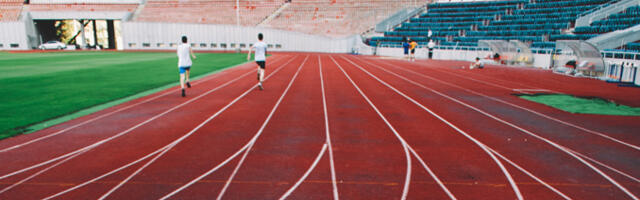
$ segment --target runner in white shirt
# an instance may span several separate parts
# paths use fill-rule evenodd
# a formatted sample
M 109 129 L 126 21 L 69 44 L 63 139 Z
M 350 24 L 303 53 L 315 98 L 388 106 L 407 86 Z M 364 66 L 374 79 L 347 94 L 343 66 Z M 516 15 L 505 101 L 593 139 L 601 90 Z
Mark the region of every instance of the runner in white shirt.
M 262 81 L 263 83 L 264 77 L 265 65 L 267 48 L 267 44 L 263 42 L 263 34 L 259 32 L 258 37 L 259 41 L 249 48 L 248 57 L 247 55 L 247 60 L 251 60 L 251 53 L 254 48 L 255 50 L 255 59 L 256 63 L 258 66 L 258 73 L 257 78 L 259 82 L 258 85 L 260 90 L 263 90 Z
M 189 89 L 191 86 L 189 79 L 190 69 L 192 62 L 191 58 L 196 59 L 196 57 L 187 41 L 187 37 L 186 36 L 182 36 L 182 44 L 180 44 L 177 48 L 178 61 L 178 65 L 180 76 L 180 84 L 182 93 L 182 97 L 186 96 L 184 87 L 185 85 L 185 72 L 186 74 L 186 84 Z

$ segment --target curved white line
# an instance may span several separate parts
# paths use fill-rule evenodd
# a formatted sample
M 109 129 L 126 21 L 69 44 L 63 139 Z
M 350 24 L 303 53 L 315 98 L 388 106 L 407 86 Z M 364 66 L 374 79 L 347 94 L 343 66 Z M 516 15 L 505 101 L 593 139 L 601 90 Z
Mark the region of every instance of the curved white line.
M 640 150 L 640 146 L 628 143 L 615 138 L 600 132 L 588 129 L 575 124 L 558 119 L 544 114 L 512 103 L 493 97 L 465 88 L 431 77 L 426 77 L 428 78 L 466 91 L 502 103 L 521 109 L 550 120 L 590 133 L 604 138 L 637 150 Z M 462 78 L 482 83 L 496 87 L 504 88 L 505 87 L 495 85 L 481 80 L 473 79 L 475 78 L 461 76 L 457 74 L 439 70 L 438 71 L 456 76 Z M 412 70 L 401 68 L 402 70 L 409 71 L 413 73 L 423 75 L 420 73 L 416 72 Z M 511 91 L 512 89 L 505 88 Z
M 69 192 L 101 179 L 128 167 L 144 160 L 160 152 L 166 152 L 172 148 L 187 137 L 194 133 L 198 129 L 206 123 L 221 114 L 225 110 L 245 96 L 254 89 L 258 84 L 254 85 L 238 97 L 217 112 L 204 122 L 200 124 L 197 128 L 184 135 L 180 138 L 165 146 L 137 160 L 115 170 L 111 171 L 96 178 L 90 180 L 66 190 L 53 195 L 46 198 L 47 199 L 53 198 Z M 115 187 L 110 190 L 106 195 L 100 198 L 105 197 L 123 184 L 145 168 L 159 157 L 159 156 L 150 161 L 133 173 L 123 181 Z M 266 80 L 279 71 L 286 65 L 295 59 L 294 57 L 266 77 L 265 81 Z M 246 75 L 253 72 L 254 71 L 249 71 Z M 244 76 L 238 77 L 240 78 L 245 77 Z
M 477 77 L 482 77 L 493 80 L 498 82 L 507 83 L 511 83 L 513 84 L 522 86 L 527 87 L 526 89 L 536 90 L 543 91 L 548 91 L 554 93 L 559 93 L 559 92 L 552 90 L 542 88 L 534 87 L 517 82 L 512 81 L 504 79 L 498 79 L 484 75 L 480 74 L 476 74 L 469 72 L 465 72 L 463 73 L 469 74 L 473 74 L 479 76 Z M 443 69 L 445 68 L 431 68 L 437 71 L 441 71 L 444 72 Z M 485 84 L 489 84 L 495 86 L 498 84 L 496 84 L 484 81 L 481 81 L 485 83 Z M 434 66 L 424 63 L 426 64 L 420 64 L 418 65 L 427 66 Z M 514 87 L 514 89 L 503 87 L 504 88 L 512 91 L 516 90 Z
M 319 66 L 319 73 L 321 85 L 321 90 L 322 94 L 324 115 L 325 125 L 325 142 L 320 152 L 310 167 L 296 183 L 284 194 L 279 198 L 282 200 L 286 199 L 289 195 L 297 189 L 297 188 L 315 168 L 320 159 L 324 154 L 327 147 L 330 149 L 330 135 L 328 123 L 328 115 L 327 111 L 325 94 L 324 87 L 323 77 L 322 72 L 322 68 L 320 56 L 318 56 Z M 330 160 L 332 177 L 333 195 L 334 199 L 338 200 L 337 184 L 336 186 L 335 171 L 333 165 L 333 160 Z M 332 159 L 331 155 L 329 159 Z M 220 195 L 218 200 L 220 200 Z
M 640 180 L 628 174 L 610 166 L 596 160 L 588 156 L 582 154 L 571 149 L 564 147 L 569 151 L 570 151 L 575 154 L 599 165 L 608 169 L 612 171 L 628 178 L 636 182 L 640 182 Z
M 299 180 L 284 194 L 279 198 L 279 200 L 283 200 L 287 198 L 299 186 L 308 176 L 315 168 L 320 160 L 324 154 L 326 150 L 328 145 L 325 143 L 322 148 L 321 150 L 312 164 Z
M 278 100 L 263 124 L 256 134 L 252 139 L 245 147 L 246 151 L 250 151 L 250 148 L 255 142 L 259 137 L 270 120 L 274 114 L 280 104 L 288 92 L 291 86 L 296 79 L 300 71 L 308 59 L 308 55 L 298 69 L 285 89 L 283 93 Z M 195 183 L 210 174 L 217 170 L 222 165 L 218 165 L 212 169 L 177 189 L 166 195 L 161 198 L 163 200 L 168 198 L 176 194 Z M 240 152 L 239 150 L 233 157 L 237 156 Z M 230 159 L 226 159 L 224 163 L 230 161 Z M 231 182 L 231 179 L 227 180 Z M 222 190 L 221 193 L 225 193 Z
M 98 177 L 92 179 L 83 183 L 76 185 L 70 188 L 55 194 L 48 197 L 43 198 L 43 200 L 49 200 L 51 199 L 67 193 L 85 186 L 101 179 L 110 175 L 118 172 L 129 167 L 138 163 L 158 153 L 163 150 L 165 148 L 161 148 L 152 153 L 145 156 L 135 161 L 129 163 L 119 168 L 113 170 Z
M 327 107 L 325 91 L 323 78 L 322 67 L 322 63 L 320 57 L 321 56 L 318 56 L 319 66 L 319 72 L 320 76 L 321 86 L 323 105 L 324 119 L 325 131 L 326 143 L 328 147 L 330 164 L 330 168 L 332 181 L 333 194 L 334 200 L 339 200 L 339 194 L 337 186 L 336 174 L 334 164 L 333 152 L 332 147 L 330 132 L 329 123 L 328 111 Z
M 251 148 L 253 147 L 254 143 L 252 142 L 247 148 L 244 152 L 245 152 L 236 166 L 232 172 L 230 176 L 225 183 L 225 184 L 219 193 L 216 199 L 219 200 L 221 200 L 223 196 L 233 179 L 237 173 L 237 172 L 242 165 L 246 158 Z
M 281 101 L 286 95 L 290 87 L 302 68 L 306 62 L 308 58 L 308 55 L 298 69 L 291 81 L 278 101 L 259 130 L 256 134 L 257 135 L 261 135 L 264 130 L 264 129 L 279 106 Z M 238 171 L 244 162 L 245 159 L 251 150 L 256 140 L 255 141 L 254 139 L 248 147 L 241 159 L 237 164 L 237 165 L 226 182 L 224 186 L 221 190 L 217 198 L 219 200 L 220 200 L 226 191 L 226 190 L 230 184 L 233 180 Z
M 323 102 L 324 121 L 325 129 L 325 135 L 326 141 L 322 148 L 321 152 L 319 154 L 316 159 L 312 164 L 305 174 L 280 198 L 282 200 L 287 198 L 306 178 L 316 167 L 317 163 L 324 154 L 324 153 L 328 145 L 329 151 L 331 151 L 330 134 L 328 120 L 328 115 L 326 103 L 326 98 L 324 89 L 324 85 L 322 71 L 322 63 L 319 55 L 318 57 L 319 65 L 319 73 L 321 85 L 322 98 Z M 332 180 L 333 196 L 335 200 L 339 199 L 337 187 L 337 183 L 336 179 L 334 166 L 333 159 L 332 155 L 330 155 L 330 167 Z
M 121 181 L 115 186 L 107 192 L 100 197 L 99 200 L 103 200 L 114 192 L 140 172 L 147 167 L 156 160 L 162 156 L 178 143 L 173 142 L 170 146 L 165 146 L 163 151 L 158 154 L 148 162 L 146 163 L 135 171 L 129 176 L 123 180 Z
M 5 192 L 27 181 L 47 171 L 76 157 L 77 156 L 79 156 L 81 152 L 77 154 L 76 154 L 58 162 L 50 166 L 31 175 L 7 187 L 0 191 L 0 194 Z
M 446 82 L 418 72 L 400 67 L 396 67 L 396 66 L 384 63 L 384 64 L 416 75 L 448 85 L 452 87 L 458 88 L 477 95 L 512 106 L 518 108 L 531 112 L 535 114 L 546 118 L 545 115 L 537 112 L 505 101 L 480 93 Z M 563 147 L 569 150 L 584 158 L 604 167 L 609 169 L 636 182 L 640 182 L 640 180 L 626 173 L 605 164 L 585 155 L 579 153 L 569 148 Z M 637 146 L 629 144 L 633 148 Z M 550 119 L 555 120 L 555 118 L 549 117 Z M 558 120 L 558 122 L 563 123 L 563 121 Z M 591 130 L 585 129 L 586 132 Z M 609 136 L 603 135 L 604 138 Z M 571 123 L 567 123 L 568 126 Z M 578 126 L 577 128 L 581 129 Z M 611 138 L 614 140 L 616 139 Z M 627 143 L 622 142 L 625 144 Z
M 460 129 L 456 126 L 418 102 L 395 88 L 377 77 L 350 60 L 346 58 L 343 58 L 348 61 L 359 68 L 359 69 L 375 79 L 379 82 L 386 86 L 421 108 L 440 120 L 475 143 L 478 146 L 490 156 L 499 167 L 508 180 L 518 199 L 523 199 L 522 195 L 517 185 L 508 171 L 496 156 L 487 149 L 484 144 L 474 138 L 464 131 Z
M 0 153 L 4 153 L 33 143 L 58 135 L 70 130 L 100 119 L 111 115 L 128 109 L 157 99 L 175 92 L 169 91 L 162 94 L 145 100 L 116 110 L 111 112 L 100 115 L 91 119 L 89 119 L 77 124 L 58 131 L 56 132 L 39 137 L 30 140 L 10 147 L 5 148 L 0 150 Z M 211 80 L 215 77 L 218 77 L 219 74 L 223 72 L 232 69 L 236 68 L 227 68 L 220 71 L 213 75 L 205 77 L 206 78 L 201 79 L 196 82 L 194 82 L 194 86 L 207 81 Z M 284 57 L 280 57 L 279 60 Z
M 516 168 L 527 175 L 543 185 L 563 198 L 567 200 L 571 200 L 571 198 L 566 195 L 547 183 L 531 173 L 525 169 L 521 167 L 501 154 L 493 149 L 487 146 L 488 149 L 510 164 L 514 167 Z
M 411 174 L 411 170 L 412 166 L 411 161 L 411 157 L 408 149 L 408 145 L 386 118 L 370 100 L 363 92 L 358 86 L 351 78 L 336 60 L 331 56 L 330 57 L 332 60 L 339 68 L 345 75 L 361 95 L 376 112 L 380 117 L 392 131 L 401 143 L 405 152 L 405 156 L 407 161 L 407 166 L 404 186 L 402 195 L 401 199 L 403 200 L 407 197 L 409 189 Z
M 434 179 L 438 184 L 449 197 L 450 199 L 454 200 L 458 199 L 453 195 L 453 193 L 448 190 L 449 189 L 445 187 L 444 184 L 430 168 L 416 151 L 410 146 L 408 146 L 412 154 L 416 157 L 423 167 L 430 175 L 430 176 L 434 177 Z
M 382 70 L 395 75 L 405 80 L 414 84 L 437 94 L 478 112 L 484 115 L 511 127 L 520 130 L 520 131 L 545 142 L 562 151 L 568 154 L 584 164 L 593 170 L 625 193 L 630 197 L 634 199 L 638 199 L 634 194 L 630 192 L 623 186 L 596 167 L 595 167 L 580 157 L 571 152 L 566 150 L 566 147 L 562 146 L 551 141 L 547 139 L 518 126 L 495 116 L 485 112 L 479 109 L 447 95 L 418 83 L 414 81 L 407 79 L 402 76 L 396 74 L 378 66 L 372 64 L 372 66 L 375 66 Z

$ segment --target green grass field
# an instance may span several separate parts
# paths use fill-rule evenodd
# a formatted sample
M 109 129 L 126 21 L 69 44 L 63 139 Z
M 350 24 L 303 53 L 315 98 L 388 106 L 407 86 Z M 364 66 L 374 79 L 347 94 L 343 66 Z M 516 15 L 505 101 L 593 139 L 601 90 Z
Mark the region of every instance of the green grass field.
M 0 129 L 0 139 L 32 131 L 26 128 L 34 124 L 74 113 L 80 110 L 137 94 L 141 92 L 171 84 L 178 84 L 177 57 L 175 53 L 125 52 L 72 52 L 38 53 L 12 53 L 0 52 Z M 213 54 L 197 53 L 197 58 L 194 62 L 191 72 L 191 78 L 246 62 L 246 54 Z
M 570 113 L 589 114 L 609 115 L 628 116 L 640 116 L 640 108 L 621 105 L 599 98 L 591 98 L 579 97 L 562 94 L 539 94 L 537 95 L 519 95 L 520 98 L 550 106 Z

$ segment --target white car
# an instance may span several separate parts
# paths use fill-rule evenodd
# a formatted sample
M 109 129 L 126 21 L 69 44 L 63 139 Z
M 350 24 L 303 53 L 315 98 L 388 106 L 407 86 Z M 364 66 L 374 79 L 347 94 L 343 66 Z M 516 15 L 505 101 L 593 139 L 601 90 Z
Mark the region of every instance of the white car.
M 67 46 L 67 45 L 59 41 L 49 41 L 45 43 L 40 45 L 39 48 L 40 49 L 44 50 L 47 49 L 56 49 L 61 50 L 66 48 Z

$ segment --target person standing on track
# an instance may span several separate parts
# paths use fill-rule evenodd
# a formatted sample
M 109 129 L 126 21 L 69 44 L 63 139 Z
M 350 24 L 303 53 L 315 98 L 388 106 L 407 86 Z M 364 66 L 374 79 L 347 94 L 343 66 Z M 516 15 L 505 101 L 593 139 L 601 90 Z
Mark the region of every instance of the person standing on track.
M 410 51 L 410 61 L 415 61 L 415 52 L 418 45 L 418 44 L 415 40 L 411 40 L 409 44 L 410 45 L 410 49 L 411 53 Z
M 409 60 L 409 46 L 410 46 L 408 42 L 409 42 L 410 39 L 408 38 L 403 38 L 402 46 L 403 46 L 404 53 L 405 59 Z
M 263 34 L 259 32 L 258 37 L 258 42 L 256 43 L 251 47 L 249 49 L 247 60 L 251 60 L 251 53 L 254 48 L 255 50 L 255 58 L 254 58 L 258 67 L 258 71 L 257 75 L 258 81 L 259 81 L 258 86 L 260 90 L 263 90 L 263 86 L 262 83 L 264 79 L 266 55 L 267 49 L 267 44 L 263 42 Z
M 435 46 L 435 42 L 434 44 L 433 40 L 430 40 L 427 46 L 428 48 L 428 58 L 431 59 L 432 59 L 433 55 L 433 51 Z
M 180 44 L 177 48 L 178 61 L 178 65 L 180 77 L 180 83 L 182 95 L 182 97 L 186 97 L 185 88 L 185 78 L 186 80 L 186 84 L 189 89 L 191 86 L 189 79 L 190 71 L 191 65 L 192 67 L 192 62 L 191 58 L 196 59 L 196 57 L 187 41 L 187 37 L 186 36 L 182 36 L 182 44 Z

